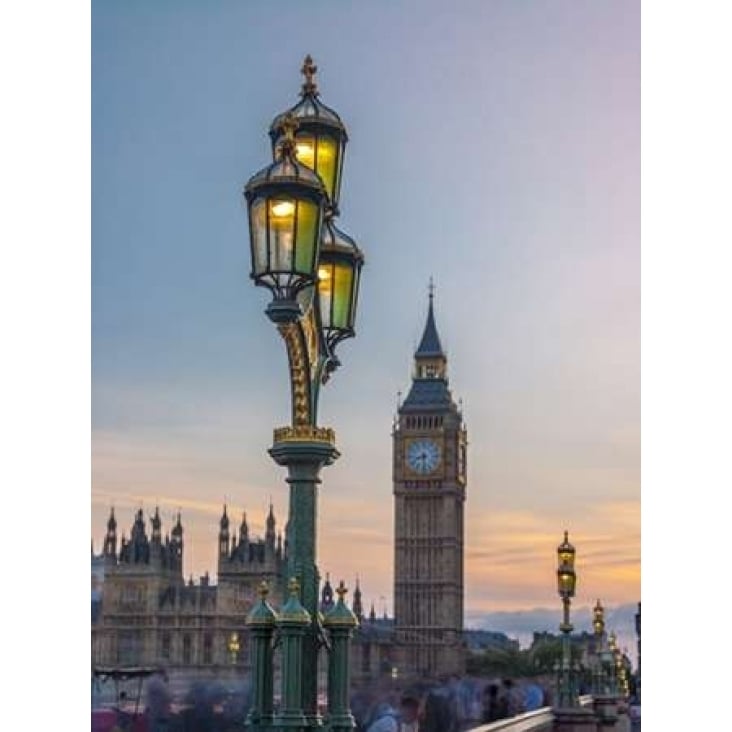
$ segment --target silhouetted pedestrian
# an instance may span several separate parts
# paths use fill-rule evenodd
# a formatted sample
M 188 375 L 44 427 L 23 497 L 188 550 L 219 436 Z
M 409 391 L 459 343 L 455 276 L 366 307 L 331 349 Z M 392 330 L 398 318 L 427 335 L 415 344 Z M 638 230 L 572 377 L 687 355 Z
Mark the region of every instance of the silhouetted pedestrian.
M 499 688 L 497 684 L 493 683 L 486 687 L 484 691 L 483 706 L 482 722 L 487 723 L 499 720 L 507 716 L 507 706 L 504 704 L 502 709 L 499 700 Z

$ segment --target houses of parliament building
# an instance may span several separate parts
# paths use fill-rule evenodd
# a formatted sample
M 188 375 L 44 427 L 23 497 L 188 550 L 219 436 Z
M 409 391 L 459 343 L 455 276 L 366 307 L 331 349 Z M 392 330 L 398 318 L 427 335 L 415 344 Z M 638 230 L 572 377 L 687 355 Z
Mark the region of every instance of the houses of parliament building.
M 433 676 L 464 672 L 463 607 L 464 585 L 464 505 L 466 494 L 467 437 L 462 415 L 448 388 L 447 358 L 437 333 L 431 291 L 426 325 L 414 358 L 414 369 L 409 393 L 400 405 L 393 426 L 394 560 L 394 619 L 376 617 L 373 606 L 366 616 L 358 579 L 353 594 L 352 609 L 360 621 L 351 652 L 353 681 L 389 674 Z M 250 665 L 245 618 L 256 598 L 256 588 L 264 578 L 274 588 L 273 599 L 277 605 L 284 594 L 288 553 L 287 539 L 278 530 L 272 505 L 266 518 L 264 538 L 250 536 L 245 514 L 236 528 L 224 506 L 218 530 L 217 584 L 212 584 L 207 573 L 196 583 L 183 575 L 184 530 L 180 515 L 165 536 L 158 508 L 149 520 L 150 534 L 142 510 L 137 510 L 129 535 L 118 538 L 115 510 L 110 511 L 101 555 L 92 554 L 92 666 L 155 666 L 177 671 L 218 674 L 228 667 L 233 673 L 246 671 Z M 327 577 L 321 590 L 321 606 L 325 613 L 333 602 L 333 590 Z

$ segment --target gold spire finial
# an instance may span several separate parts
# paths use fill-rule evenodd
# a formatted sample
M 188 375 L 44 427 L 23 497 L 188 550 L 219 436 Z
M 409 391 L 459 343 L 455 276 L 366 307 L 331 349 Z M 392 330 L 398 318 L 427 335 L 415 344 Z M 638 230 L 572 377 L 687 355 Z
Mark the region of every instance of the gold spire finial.
M 288 590 L 291 596 L 295 596 L 295 597 L 299 596 L 300 584 L 297 578 L 292 576 L 288 583 Z
M 270 591 L 269 586 L 266 580 L 262 580 L 259 586 L 258 593 L 263 602 L 265 601 Z
M 305 78 L 305 81 L 302 86 L 302 95 L 317 95 L 317 85 L 314 78 L 317 71 L 317 67 L 314 63 L 312 58 L 309 54 L 305 57 L 301 71 L 301 72 Z
M 339 601 L 343 601 L 345 596 L 348 591 L 343 580 L 342 579 L 336 589 L 336 593 L 339 597 Z

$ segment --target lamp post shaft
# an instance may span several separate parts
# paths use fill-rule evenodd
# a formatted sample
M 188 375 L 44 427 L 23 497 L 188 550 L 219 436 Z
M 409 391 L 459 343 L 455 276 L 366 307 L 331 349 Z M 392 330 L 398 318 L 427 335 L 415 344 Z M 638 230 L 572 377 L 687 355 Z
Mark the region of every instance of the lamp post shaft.
M 299 686 L 302 707 L 307 723 L 312 726 L 318 726 L 320 718 L 318 712 L 318 657 L 321 640 L 321 630 L 318 611 L 318 573 L 316 563 L 316 536 L 317 496 L 321 467 L 331 464 L 338 456 L 332 431 L 312 428 L 287 432 L 279 435 L 270 451 L 271 456 L 279 464 L 287 467 L 290 490 L 290 502 L 287 529 L 288 555 L 288 575 L 297 579 L 300 589 L 301 603 L 310 616 L 310 622 L 304 630 L 298 670 L 291 666 L 289 670 L 290 675 L 296 674 L 297 679 L 288 682 Z

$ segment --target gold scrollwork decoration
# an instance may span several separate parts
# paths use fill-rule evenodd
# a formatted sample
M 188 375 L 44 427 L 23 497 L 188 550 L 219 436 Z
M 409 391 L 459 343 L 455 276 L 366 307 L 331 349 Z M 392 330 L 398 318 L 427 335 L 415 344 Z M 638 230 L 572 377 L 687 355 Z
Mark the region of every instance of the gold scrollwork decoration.
M 312 425 L 298 425 L 278 428 L 274 430 L 274 442 L 295 442 L 299 441 L 318 442 L 323 442 L 331 445 L 335 445 L 336 436 L 335 432 L 332 428 L 311 426 Z

